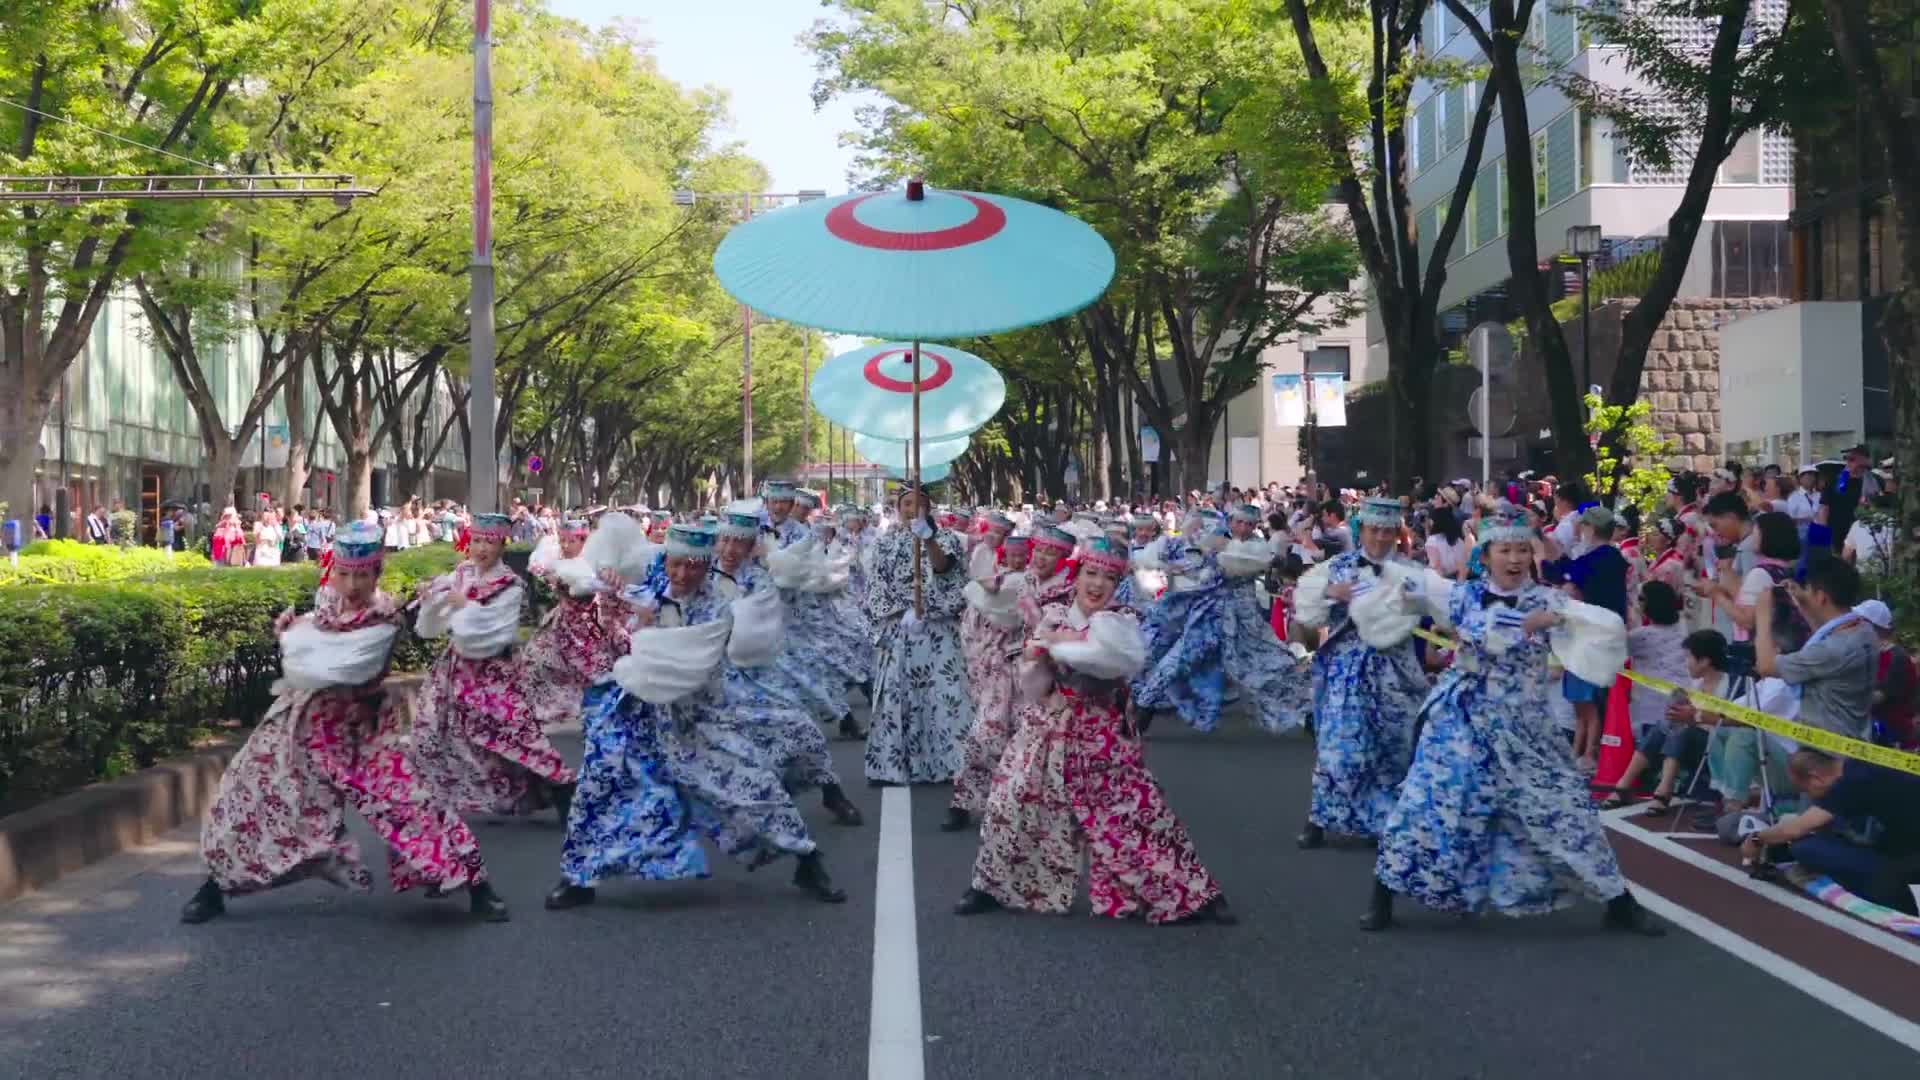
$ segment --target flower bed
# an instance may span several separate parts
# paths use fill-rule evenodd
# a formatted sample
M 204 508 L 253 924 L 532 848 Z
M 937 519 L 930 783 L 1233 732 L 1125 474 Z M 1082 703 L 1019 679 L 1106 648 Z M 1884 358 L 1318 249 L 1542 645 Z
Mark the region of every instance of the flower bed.
M 187 569 L 101 583 L 0 587 L 0 814 L 96 780 L 118 776 L 186 748 L 222 721 L 255 719 L 265 709 L 279 666 L 271 622 L 284 608 L 309 609 L 318 580 L 317 566 L 302 564 L 261 569 Z M 410 599 L 420 581 L 450 570 L 459 557 L 447 544 L 392 555 L 387 561 L 381 586 L 401 600 Z M 431 650 L 405 634 L 393 655 L 396 670 L 418 669 L 430 662 Z

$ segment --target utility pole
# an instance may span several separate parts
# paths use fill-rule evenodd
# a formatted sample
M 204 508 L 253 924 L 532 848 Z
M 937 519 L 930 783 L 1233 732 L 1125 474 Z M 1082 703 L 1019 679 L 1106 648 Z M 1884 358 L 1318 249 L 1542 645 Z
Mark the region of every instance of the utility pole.
M 470 316 L 468 506 L 472 513 L 494 512 L 498 504 L 498 454 L 495 444 L 495 284 L 491 250 L 491 163 L 492 101 L 490 19 L 491 0 L 474 0 L 473 185 L 473 248 L 470 269 Z

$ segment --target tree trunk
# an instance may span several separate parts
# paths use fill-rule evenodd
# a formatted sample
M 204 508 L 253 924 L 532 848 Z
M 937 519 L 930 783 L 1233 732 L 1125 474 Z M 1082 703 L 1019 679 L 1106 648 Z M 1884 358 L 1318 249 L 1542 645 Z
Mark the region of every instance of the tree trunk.
M 1187 426 L 1178 434 L 1178 490 L 1180 494 L 1196 490 L 1206 493 L 1208 489 L 1209 460 L 1214 431 L 1213 420 L 1200 415 L 1202 410 L 1190 406 Z
M 288 373 L 282 389 L 288 422 L 288 459 L 284 500 L 288 506 L 306 503 L 305 493 L 311 472 L 308 454 L 309 418 L 306 394 L 306 363 L 304 353 L 296 351 L 290 356 Z
M 371 482 L 372 462 L 371 441 L 362 437 L 349 441 L 346 450 L 344 501 L 346 520 L 359 520 L 366 516 L 371 506 Z

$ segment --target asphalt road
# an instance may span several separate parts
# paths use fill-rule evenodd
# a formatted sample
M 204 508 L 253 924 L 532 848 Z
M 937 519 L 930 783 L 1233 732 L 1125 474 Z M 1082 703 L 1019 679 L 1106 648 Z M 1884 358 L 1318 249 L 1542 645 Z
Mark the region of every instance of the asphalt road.
M 496 882 L 515 910 L 507 925 L 470 923 L 461 900 L 433 904 L 416 895 L 355 897 L 314 882 L 230 902 L 228 916 L 198 928 L 179 924 L 176 912 L 202 876 L 190 828 L 140 854 L 120 857 L 0 909 L 0 1077 L 713 1077 L 852 1078 L 867 1074 L 880 794 L 861 786 L 858 746 L 836 742 L 836 758 L 869 822 L 857 831 L 830 826 L 812 794 L 803 803 L 849 903 L 825 907 L 793 890 L 781 865 L 750 874 L 726 864 L 706 883 L 608 885 L 594 907 L 549 914 L 539 900 L 555 879 L 560 832 L 550 817 L 477 827 Z M 1369 885 L 1366 851 L 1297 852 L 1290 841 L 1306 802 L 1310 747 L 1237 729 L 1210 736 L 1158 731 L 1149 759 L 1243 919 L 1238 927 L 1175 927 L 1002 913 L 959 919 L 949 909 L 967 882 L 974 839 L 938 831 L 945 789 L 914 791 L 911 835 L 925 1068 L 928 1077 L 1542 1077 L 1913 1078 L 1920 1061 L 1907 1049 L 1687 933 L 1651 942 L 1600 933 L 1594 905 L 1540 919 L 1467 922 L 1406 908 L 1395 932 L 1367 936 L 1354 927 Z M 371 865 L 379 850 L 360 832 Z

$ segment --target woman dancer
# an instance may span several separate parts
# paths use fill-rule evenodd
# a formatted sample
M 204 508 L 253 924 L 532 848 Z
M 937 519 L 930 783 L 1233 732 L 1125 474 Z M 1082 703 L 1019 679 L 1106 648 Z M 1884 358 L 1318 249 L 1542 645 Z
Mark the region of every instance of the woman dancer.
M 1017 602 L 1024 585 L 1031 548 L 1029 536 L 1007 536 L 997 541 L 998 554 L 990 573 L 976 567 L 974 579 L 967 588 L 969 608 L 963 622 L 963 643 L 967 650 L 969 686 L 975 705 L 974 722 L 965 739 L 963 771 L 955 778 L 952 800 L 941 829 L 956 832 L 969 826 L 973 815 L 984 809 L 994 770 L 1014 731 L 1014 659 L 1024 638 L 1024 621 Z M 993 527 L 1011 521 L 997 515 Z
M 946 782 L 958 773 L 964 761 L 961 742 L 973 719 L 959 634 L 959 617 L 965 609 L 963 539 L 951 530 L 934 528 L 931 504 L 923 488 L 905 483 L 895 495 L 900 524 L 876 540 L 871 565 L 869 612 L 875 636 L 874 705 L 865 758 L 865 771 L 871 786 Z M 920 608 L 916 610 L 916 571 Z
M 625 623 L 628 614 L 613 593 L 589 590 L 582 596 L 554 573 L 554 562 L 579 558 L 592 528 L 585 519 L 569 517 L 560 521 L 553 544 L 543 541 L 529 568 L 559 598 L 521 654 L 527 677 L 525 687 L 535 714 L 542 726 L 556 725 L 580 717 L 585 691 L 609 672 L 614 661 L 626 652 Z
M 182 922 L 203 923 L 225 912 L 225 897 L 264 890 L 315 876 L 361 893 L 371 890 L 371 877 L 346 829 L 345 812 L 351 806 L 388 844 L 389 881 L 397 893 L 421 884 L 436 892 L 467 886 L 473 913 L 494 922 L 508 919 L 507 905 L 492 891 L 474 835 L 433 787 L 417 782 L 393 706 L 382 689 L 390 652 L 403 618 L 392 597 L 377 588 L 383 558 L 381 529 L 358 521 L 343 527 L 334 542 L 331 570 L 319 588 L 313 613 L 296 617 L 289 609 L 276 623 L 285 669 L 272 705 L 222 777 L 218 794 L 202 828 L 201 847 L 210 875 L 182 911 Z
M 421 694 L 412 732 L 418 767 L 424 778 L 452 796 L 460 811 L 502 814 L 532 813 L 551 804 L 564 821 L 575 778 L 549 742 L 528 694 L 528 673 L 513 655 L 524 591 L 516 574 L 500 562 L 512 522 L 505 514 L 475 514 L 469 530 L 467 557 L 454 571 L 422 585 L 416 628 L 422 637 L 450 636 L 450 645 L 432 666 Z
M 981 843 L 970 886 L 956 907 L 956 914 L 970 915 L 1007 907 L 1063 914 L 1073 901 L 1083 852 L 1089 865 L 1089 897 L 1094 915 L 1122 918 L 1140 914 L 1155 924 L 1201 919 L 1233 923 L 1223 892 L 1199 861 L 1189 836 L 1146 766 L 1139 737 L 1128 722 L 1125 702 L 1128 680 L 1144 664 L 1146 643 L 1134 613 L 1109 607 L 1113 591 L 1129 566 L 1126 548 L 1102 536 L 1089 542 L 1082 554 L 1072 603 L 1047 605 L 1036 633 L 1028 640 L 1019 680 L 1030 703 L 997 769 L 982 822 Z
M 1564 621 L 1571 601 L 1562 593 L 1530 579 L 1538 535 L 1522 512 L 1504 504 L 1484 521 L 1478 534 L 1489 577 L 1452 586 L 1445 612 L 1431 612 L 1452 625 L 1461 643 L 1460 653 L 1425 701 L 1419 722 L 1423 725 L 1410 770 L 1382 831 L 1372 898 L 1361 928 L 1376 931 L 1391 926 L 1393 894 L 1404 893 L 1437 910 L 1462 913 L 1542 914 L 1571 903 L 1577 893 L 1606 901 L 1605 927 L 1653 936 L 1663 934 L 1628 891 L 1591 799 L 1586 779 L 1576 768 L 1564 737 L 1549 722 L 1548 694 L 1558 685 L 1546 675 L 1551 650 L 1546 631 Z

